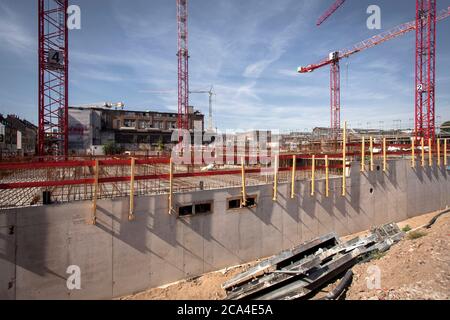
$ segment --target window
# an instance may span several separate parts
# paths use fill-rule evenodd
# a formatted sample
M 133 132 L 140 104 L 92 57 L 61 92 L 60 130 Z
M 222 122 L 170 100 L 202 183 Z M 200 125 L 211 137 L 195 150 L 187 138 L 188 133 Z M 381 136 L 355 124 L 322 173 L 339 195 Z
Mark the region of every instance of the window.
M 131 128 L 135 128 L 136 122 L 135 120 L 127 119 L 125 119 L 124 122 L 124 127 Z
M 241 208 L 241 199 L 231 199 L 233 200 L 228 200 L 228 209 L 237 209 Z
M 195 207 L 195 214 L 205 214 L 210 213 L 212 212 L 211 203 L 204 203 L 200 204 L 196 204 Z
M 179 216 L 181 216 L 192 215 L 193 213 L 193 206 L 191 205 L 187 206 L 185 206 L 179 207 Z
M 249 207 L 251 208 L 256 206 L 256 196 L 252 197 L 247 197 L 246 199 L 246 203 L 245 207 Z
M 151 122 L 151 121 L 146 120 L 144 121 L 140 121 L 139 124 L 139 128 L 142 129 L 148 129 L 152 127 Z
M 242 202 L 242 197 L 238 197 L 230 199 L 228 199 L 228 210 L 232 210 L 244 208 L 253 208 L 257 206 L 257 196 L 255 195 L 247 195 L 246 197 L 246 201 L 245 206 Z
M 209 202 L 204 202 L 181 206 L 178 209 L 178 213 L 180 217 L 183 216 L 188 216 L 202 214 L 207 214 L 212 213 L 213 202 Z
M 168 122 L 169 124 L 169 129 L 176 129 L 177 127 L 177 123 L 175 122 Z

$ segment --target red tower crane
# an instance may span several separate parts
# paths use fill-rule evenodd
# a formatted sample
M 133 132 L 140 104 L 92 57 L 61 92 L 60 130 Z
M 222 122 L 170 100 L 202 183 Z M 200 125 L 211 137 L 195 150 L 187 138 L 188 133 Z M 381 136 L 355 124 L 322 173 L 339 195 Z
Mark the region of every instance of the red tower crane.
M 330 101 L 331 113 L 331 128 L 335 133 L 340 127 L 340 74 L 339 61 L 356 53 L 375 46 L 392 39 L 396 38 L 417 28 L 415 20 L 401 25 L 380 34 L 358 43 L 352 47 L 335 52 L 330 53 L 328 57 L 314 64 L 298 68 L 298 73 L 308 73 L 327 65 L 331 65 L 330 80 L 330 91 L 331 97 Z M 431 79 L 433 86 L 433 90 L 428 90 L 430 84 L 426 84 L 428 87 L 417 85 L 422 91 L 417 90 L 419 99 L 425 99 L 426 103 L 426 108 L 432 108 L 434 113 L 434 77 L 431 77 L 431 71 L 426 78 L 423 75 L 423 68 L 418 68 L 418 72 L 421 76 L 420 79 Z M 450 16 L 450 7 L 441 11 L 436 15 L 434 15 L 436 21 L 440 21 Z M 434 75 L 434 60 L 430 53 L 427 57 L 432 58 L 427 60 L 430 66 L 428 70 L 433 70 L 432 74 Z M 432 95 L 433 99 L 433 106 L 431 100 L 426 98 Z M 423 126 L 431 122 L 422 121 Z M 426 56 L 421 53 L 421 57 Z M 423 111 L 421 115 L 423 120 Z M 424 64 L 421 62 L 420 67 Z M 432 20 L 433 18 L 428 18 Z M 434 57 L 434 49 L 433 54 Z
M 436 14 L 436 0 L 416 0 L 416 20 L 415 24 L 416 32 L 416 64 L 415 71 L 416 75 L 415 80 L 415 134 L 416 138 L 422 137 L 426 139 L 430 138 L 434 141 L 435 137 L 435 95 L 436 37 L 436 21 L 440 18 Z
M 344 4 L 345 0 L 338 0 L 334 2 L 327 10 L 317 21 L 316 25 L 319 26 L 326 20 L 340 7 Z
M 181 139 L 182 134 L 181 129 L 189 130 L 189 75 L 188 62 L 189 58 L 188 47 L 188 0 L 177 0 L 177 12 L 178 34 L 178 54 L 177 52 L 178 60 L 178 127 L 179 139 Z
M 38 151 L 39 155 L 68 155 L 68 39 L 67 18 L 68 0 L 39 0 L 39 80 Z

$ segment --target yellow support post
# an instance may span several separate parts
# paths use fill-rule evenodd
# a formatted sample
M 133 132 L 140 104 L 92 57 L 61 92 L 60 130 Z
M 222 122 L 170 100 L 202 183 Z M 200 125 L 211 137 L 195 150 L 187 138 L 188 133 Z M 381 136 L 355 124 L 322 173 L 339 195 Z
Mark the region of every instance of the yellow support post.
M 446 166 L 448 165 L 447 156 L 447 139 L 444 139 L 444 165 Z
M 412 149 L 411 153 L 412 151 L 411 157 L 412 155 L 411 166 L 413 168 L 415 168 L 415 137 L 413 137 L 412 140 L 412 144 L 411 151 Z
M 373 147 L 373 137 L 370 137 L 370 171 L 374 171 L 374 164 Z
M 277 193 L 278 175 L 278 156 L 279 155 L 275 156 L 274 175 L 273 196 L 273 201 L 277 201 Z
M 315 190 L 315 155 L 313 155 L 312 158 L 312 164 L 311 181 L 311 196 L 314 196 Z
M 96 224 L 96 216 L 97 202 L 98 190 L 99 182 L 98 184 L 99 178 L 99 161 L 97 160 L 95 160 L 95 164 L 94 181 L 94 186 L 93 203 L 92 216 L 91 220 L 91 224 L 94 225 Z
M 296 168 L 296 155 L 294 155 L 293 158 L 292 172 L 291 183 L 291 199 L 294 199 L 295 197 L 295 186 Z
M 441 139 L 437 139 L 437 166 L 440 167 L 441 165 Z
M 326 155 L 325 158 L 325 193 L 326 197 L 329 197 L 329 166 L 328 155 Z
M 243 156 L 241 159 L 241 169 L 242 187 L 242 198 L 241 207 L 245 207 L 247 203 L 246 196 L 246 188 L 245 169 L 245 159 Z
M 428 158 L 429 162 L 428 160 L 429 167 L 432 167 L 433 163 L 432 148 L 432 140 L 430 137 L 428 140 L 429 156 Z
M 346 149 L 347 129 L 347 122 L 344 122 L 343 135 L 343 141 L 342 160 L 343 165 L 342 182 L 342 196 L 346 196 Z
M 387 147 L 386 138 L 383 138 L 383 171 L 386 172 L 387 170 Z
M 361 150 L 361 172 L 364 172 L 365 170 L 365 138 L 363 135 L 362 139 Z
M 130 190 L 130 196 L 129 194 L 130 199 L 128 220 L 131 221 L 135 220 L 134 219 L 134 192 L 135 188 L 134 184 L 135 180 L 135 158 L 131 158 L 131 167 Z
M 425 147 L 424 143 L 424 139 L 422 136 L 421 141 L 421 166 L 424 167 L 425 165 L 425 151 L 424 147 Z
M 168 203 L 169 213 L 170 216 L 173 212 L 173 160 L 174 159 L 170 158 L 169 167 L 169 196 L 168 198 L 169 204 Z

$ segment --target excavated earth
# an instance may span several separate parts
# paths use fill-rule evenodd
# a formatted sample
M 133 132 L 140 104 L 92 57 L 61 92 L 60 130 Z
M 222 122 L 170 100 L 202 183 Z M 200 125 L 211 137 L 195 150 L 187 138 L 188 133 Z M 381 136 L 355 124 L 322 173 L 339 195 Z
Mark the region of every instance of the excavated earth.
M 377 256 L 371 261 L 354 266 L 353 270 L 354 274 L 353 281 L 351 285 L 341 298 L 353 300 L 374 300 L 443 299 L 448 300 L 450 296 L 450 213 L 440 217 L 430 229 L 420 229 L 421 237 L 414 239 L 408 235 L 401 241 L 385 253 Z M 179 282 L 121 298 L 128 300 L 220 300 L 227 296 L 220 285 L 238 274 L 247 270 L 260 261 L 256 261 L 251 263 L 203 275 L 194 279 Z M 407 225 L 414 229 L 427 224 L 437 213 L 431 213 L 404 221 L 398 224 L 401 229 Z M 322 297 L 337 285 L 337 281 L 322 290 L 315 298 Z M 374 270 L 380 274 L 379 282 L 373 280 Z M 343 240 L 348 240 L 356 235 L 344 237 Z M 367 232 L 356 234 L 361 235 Z

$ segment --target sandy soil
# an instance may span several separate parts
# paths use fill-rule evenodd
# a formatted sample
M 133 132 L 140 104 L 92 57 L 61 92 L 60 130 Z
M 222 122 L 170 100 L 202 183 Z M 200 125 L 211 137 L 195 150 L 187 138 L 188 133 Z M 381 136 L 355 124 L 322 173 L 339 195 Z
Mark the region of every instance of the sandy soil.
M 222 283 L 230 279 L 236 275 L 247 270 L 258 262 L 254 262 L 248 264 L 206 274 L 200 277 L 193 279 L 179 282 L 163 287 L 151 289 L 147 291 L 133 295 L 120 298 L 123 300 L 223 300 L 226 296 L 225 290 L 221 288 Z
M 345 298 L 358 300 L 363 299 L 450 299 L 450 213 L 438 219 L 431 229 L 426 229 L 426 235 L 416 240 L 410 240 L 406 238 L 392 248 L 383 256 L 377 260 L 355 266 L 353 270 L 355 275 L 351 286 L 347 292 Z M 128 300 L 219 300 L 226 296 L 221 284 L 241 272 L 245 271 L 258 262 L 256 261 L 245 265 L 207 274 L 194 279 L 179 282 L 163 287 L 151 289 L 141 293 L 121 298 Z M 381 289 L 371 290 L 367 289 L 368 268 L 375 265 L 381 269 Z M 398 223 L 400 229 L 407 225 L 414 229 L 424 225 L 437 213 L 430 213 Z M 318 297 L 336 286 L 337 282 L 326 287 Z M 347 240 L 358 235 L 362 235 L 369 232 L 365 231 L 354 235 L 346 236 L 341 240 Z
M 422 229 L 425 235 L 417 239 L 411 239 L 407 237 L 388 251 L 384 256 L 377 260 L 358 265 L 353 268 L 354 276 L 353 282 L 346 295 L 346 299 L 357 300 L 363 299 L 380 300 L 441 299 L 450 299 L 450 213 L 440 217 L 430 229 Z M 373 283 L 370 278 L 373 266 L 377 266 L 381 272 L 381 289 L 368 289 L 367 282 Z M 433 215 L 426 217 L 418 217 L 417 222 L 422 225 L 428 222 Z M 409 222 L 412 228 L 416 223 Z

